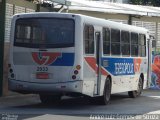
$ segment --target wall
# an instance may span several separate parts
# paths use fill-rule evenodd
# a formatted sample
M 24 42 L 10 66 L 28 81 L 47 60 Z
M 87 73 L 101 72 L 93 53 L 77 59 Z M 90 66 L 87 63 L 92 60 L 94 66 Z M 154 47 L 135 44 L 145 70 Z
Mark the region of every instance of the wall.
M 152 80 L 151 78 L 151 84 L 150 88 L 153 89 L 159 89 L 160 91 L 160 53 L 156 52 L 153 52 L 153 59 L 152 64 L 153 62 L 152 67 L 152 78 L 151 76 Z

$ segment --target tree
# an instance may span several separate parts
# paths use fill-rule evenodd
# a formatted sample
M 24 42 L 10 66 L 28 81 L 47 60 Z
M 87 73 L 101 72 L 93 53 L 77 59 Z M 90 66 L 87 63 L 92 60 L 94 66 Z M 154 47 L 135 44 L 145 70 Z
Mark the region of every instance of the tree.
M 154 6 L 160 6 L 160 1 L 158 0 L 151 0 L 151 4 Z
M 142 0 L 130 0 L 131 5 L 132 4 L 139 5 L 141 1 Z
M 160 0 L 130 0 L 130 4 L 140 5 L 144 5 L 157 6 L 157 7 L 160 6 Z

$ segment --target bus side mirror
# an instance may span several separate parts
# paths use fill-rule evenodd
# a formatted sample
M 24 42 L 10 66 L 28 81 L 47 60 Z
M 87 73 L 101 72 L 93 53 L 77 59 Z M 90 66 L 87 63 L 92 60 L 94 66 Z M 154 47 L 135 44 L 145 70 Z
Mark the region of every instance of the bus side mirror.
M 156 40 L 153 40 L 152 43 L 152 48 L 155 48 L 156 46 Z
M 154 36 L 152 35 L 149 36 L 151 41 L 152 41 L 152 48 L 155 48 L 156 46 L 156 41 Z

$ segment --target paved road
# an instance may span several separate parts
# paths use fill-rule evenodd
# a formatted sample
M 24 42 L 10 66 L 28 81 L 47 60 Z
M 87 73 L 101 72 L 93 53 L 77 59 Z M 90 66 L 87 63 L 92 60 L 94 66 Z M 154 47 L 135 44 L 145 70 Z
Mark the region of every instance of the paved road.
M 149 114 L 153 113 L 160 114 L 160 91 L 154 90 L 147 90 L 143 92 L 142 96 L 139 97 L 135 99 L 131 98 L 130 99 L 126 93 L 112 95 L 110 104 L 106 106 L 90 104 L 88 100 L 83 98 L 77 98 L 63 99 L 59 105 L 45 105 L 41 104 L 39 99 L 37 95 L 26 95 L 12 96 L 0 98 L 0 113 L 2 113 L 1 117 L 5 118 L 6 116 L 12 118 L 12 117 L 21 119 L 32 120 L 39 120 L 48 119 L 59 120 L 63 119 L 68 120 L 76 120 L 74 119 L 83 120 L 89 120 L 91 115 L 100 114 L 100 115 L 117 114 L 130 114 L 134 115 L 141 114 Z

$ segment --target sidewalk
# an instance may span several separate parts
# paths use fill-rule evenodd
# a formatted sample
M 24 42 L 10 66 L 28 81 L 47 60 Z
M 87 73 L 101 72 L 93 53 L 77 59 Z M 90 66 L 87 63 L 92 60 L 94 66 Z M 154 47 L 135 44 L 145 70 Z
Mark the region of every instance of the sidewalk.
M 38 95 L 32 94 L 21 94 L 14 92 L 9 92 L 8 95 L 0 97 L 0 109 L 2 109 L 6 107 L 7 106 L 9 107 L 18 105 L 21 106 L 26 105 L 24 104 L 29 104 L 38 103 L 36 102 L 40 103 L 40 100 Z
M 8 102 L 17 100 L 18 99 L 25 100 L 27 98 L 31 98 L 35 97 L 38 98 L 38 95 L 32 94 L 22 94 L 10 91 L 9 91 L 7 95 L 0 97 L 0 103 L 2 103 L 8 101 Z
M 160 90 L 152 89 L 145 89 L 147 90 L 143 90 L 142 96 L 144 93 L 144 95 L 151 96 L 160 96 Z

